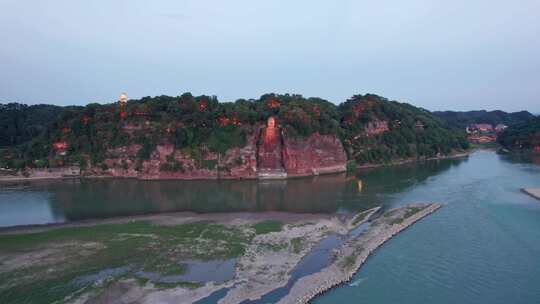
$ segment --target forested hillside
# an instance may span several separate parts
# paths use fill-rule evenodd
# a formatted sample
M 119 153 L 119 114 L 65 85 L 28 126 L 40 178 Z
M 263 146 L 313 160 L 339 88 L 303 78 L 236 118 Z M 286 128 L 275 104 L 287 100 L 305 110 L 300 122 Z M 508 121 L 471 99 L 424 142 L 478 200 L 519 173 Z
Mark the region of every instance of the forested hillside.
M 514 151 L 531 151 L 540 152 L 540 117 L 536 117 L 523 123 L 512 126 L 506 129 L 503 133 L 499 135 L 498 140 L 499 144 L 508 149 Z
M 215 162 L 209 163 L 207 155 L 224 156 L 231 148 L 242 148 L 248 144 L 248 139 L 256 140 L 269 117 L 275 117 L 284 138 L 306 139 L 313 135 L 331 135 L 341 140 L 349 158 L 360 164 L 389 162 L 397 159 L 431 157 L 447 154 L 469 148 L 464 133 L 448 127 L 439 119 L 426 110 L 417 108 L 411 105 L 388 100 L 376 95 L 356 95 L 339 106 L 319 98 L 305 98 L 300 95 L 286 95 L 266 94 L 257 99 L 241 99 L 234 102 L 219 102 L 215 96 L 193 96 L 189 93 L 174 97 L 168 96 L 147 97 L 137 100 L 130 100 L 124 106 L 118 103 L 104 104 L 91 104 L 81 107 L 2 105 L 1 126 L 2 145 L 10 147 L 3 150 L 0 166 L 6 168 L 60 167 L 75 164 L 84 169 L 90 167 L 101 167 L 106 170 L 105 160 L 116 157 L 120 150 L 136 149 L 136 153 L 123 157 L 121 166 L 128 168 L 127 163 L 135 163 L 138 170 L 142 168 L 143 163 L 149 161 L 158 146 L 166 146 L 194 160 L 196 165 L 202 167 L 213 167 Z M 162 170 L 185 170 L 184 164 L 170 156 L 170 162 L 159 165 Z
M 53 105 L 45 105 L 43 104 L 30 106 L 17 103 L 10 103 L 6 104 L 0 104 L 0 147 L 17 145 L 28 141 L 36 137 L 46 130 L 57 119 L 66 108 Z
M 439 155 L 445 155 L 457 150 L 463 150 L 469 147 L 465 134 L 462 130 L 447 128 L 442 121 L 433 115 L 427 110 L 415 107 L 409 104 L 390 101 L 380 96 L 368 95 L 356 95 L 338 107 L 342 118 L 341 126 L 346 145 L 349 149 L 351 155 L 359 164 L 368 163 L 386 162 L 396 159 L 416 157 L 433 157 Z

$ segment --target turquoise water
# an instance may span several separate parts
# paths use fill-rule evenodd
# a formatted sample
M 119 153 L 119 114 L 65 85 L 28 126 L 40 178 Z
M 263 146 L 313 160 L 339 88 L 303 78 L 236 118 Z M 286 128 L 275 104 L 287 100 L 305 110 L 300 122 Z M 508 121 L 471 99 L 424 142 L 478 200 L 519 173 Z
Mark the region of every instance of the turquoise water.
M 402 205 L 410 202 L 431 200 L 445 204 L 444 208 L 389 241 L 372 256 L 352 281 L 360 283 L 335 289 L 316 299 L 314 303 L 475 303 L 540 303 L 540 202 L 520 192 L 521 187 L 540 186 L 540 167 L 533 164 L 514 162 L 490 152 L 481 151 L 470 156 L 468 160 L 442 173 L 428 178 L 398 193 L 374 193 L 366 195 L 379 200 L 390 206 Z M 385 179 L 391 180 L 396 169 L 384 169 L 364 174 L 368 189 L 370 180 Z M 385 187 L 393 188 L 388 183 Z
M 337 235 L 333 234 L 325 238 L 318 244 L 305 256 L 302 259 L 291 272 L 289 281 L 285 286 L 275 289 L 256 300 L 247 300 L 240 303 L 241 304 L 257 304 L 276 303 L 288 294 L 296 282 L 303 277 L 316 273 L 330 265 L 333 261 L 334 250 L 340 247 L 344 243 L 350 239 L 355 238 L 362 234 L 369 226 L 369 223 L 363 223 L 346 235 Z

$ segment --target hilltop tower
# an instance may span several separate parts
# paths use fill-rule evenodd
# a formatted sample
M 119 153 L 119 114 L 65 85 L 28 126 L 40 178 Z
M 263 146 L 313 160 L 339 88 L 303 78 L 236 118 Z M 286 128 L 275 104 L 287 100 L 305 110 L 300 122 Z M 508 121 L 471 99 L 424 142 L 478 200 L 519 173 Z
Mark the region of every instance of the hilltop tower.
M 122 121 L 125 117 L 126 116 L 126 112 L 125 112 L 128 99 L 128 96 L 126 92 L 124 92 L 120 94 L 118 102 L 120 107 L 120 118 Z

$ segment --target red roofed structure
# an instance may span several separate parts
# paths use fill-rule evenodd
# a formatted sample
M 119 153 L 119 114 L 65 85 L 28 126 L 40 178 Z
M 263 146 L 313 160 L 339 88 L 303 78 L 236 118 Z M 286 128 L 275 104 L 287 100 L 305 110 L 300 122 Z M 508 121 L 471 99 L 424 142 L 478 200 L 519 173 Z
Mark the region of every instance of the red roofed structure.
M 238 126 L 242 124 L 241 123 L 240 121 L 237 117 L 233 117 L 232 119 L 231 117 L 231 122 L 234 126 Z
M 230 119 L 229 118 L 225 116 L 222 116 L 217 119 L 218 123 L 221 127 L 225 127 L 225 126 L 229 125 L 230 121 Z
M 67 142 L 65 141 L 57 141 L 59 142 L 54 142 L 53 145 L 52 144 L 54 150 L 58 152 L 65 151 L 69 146 Z
M 204 100 L 201 100 L 198 106 L 199 111 L 201 112 L 205 111 L 208 107 L 208 101 L 207 101 L 203 99 Z
M 279 108 L 280 106 L 280 102 L 278 100 L 274 99 L 271 99 L 266 102 L 267 107 L 268 107 L 272 109 Z
M 492 125 L 490 124 L 480 123 L 478 124 L 472 124 L 469 126 L 469 130 L 474 132 L 475 131 L 482 133 L 492 132 L 494 130 Z

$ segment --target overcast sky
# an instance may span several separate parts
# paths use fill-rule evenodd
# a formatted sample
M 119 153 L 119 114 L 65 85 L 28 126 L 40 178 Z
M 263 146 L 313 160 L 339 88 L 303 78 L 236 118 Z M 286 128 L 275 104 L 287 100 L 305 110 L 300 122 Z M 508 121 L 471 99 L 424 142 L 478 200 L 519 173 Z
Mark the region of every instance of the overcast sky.
M 339 104 L 354 94 L 373 93 L 433 110 L 501 109 L 513 111 L 525 109 L 540 113 L 540 1 L 459 0 L 331 1 L 307 0 L 254 1 L 242 0 L 215 1 L 193 0 L 146 1 L 80 0 L 0 0 L 0 102 L 16 101 L 25 103 L 84 104 L 91 102 L 113 102 L 123 90 L 132 98 L 159 95 L 176 95 L 189 91 L 195 94 L 217 95 L 221 101 L 232 101 L 239 98 L 256 98 L 266 92 L 297 93 L 307 96 L 318 96 Z

